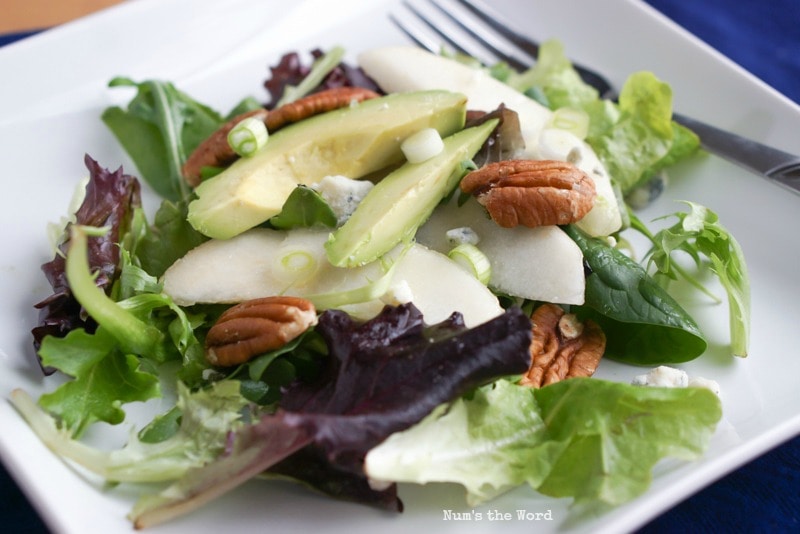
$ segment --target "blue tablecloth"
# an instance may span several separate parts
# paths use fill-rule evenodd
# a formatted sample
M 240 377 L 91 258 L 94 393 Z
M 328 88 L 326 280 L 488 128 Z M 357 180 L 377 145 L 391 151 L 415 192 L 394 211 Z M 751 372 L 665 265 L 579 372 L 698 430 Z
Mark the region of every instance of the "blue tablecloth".
M 800 437 L 797 437 L 739 469 L 657 518 L 640 530 L 645 533 L 698 532 L 800 532 Z M 800 0 L 645 0 L 650 4 L 796 102 L 800 102 Z M 0 465 L 0 531 L 17 534 L 46 532 L 45 527 L 6 471 Z M 29 35 L 21 33 L 0 36 L 0 46 Z

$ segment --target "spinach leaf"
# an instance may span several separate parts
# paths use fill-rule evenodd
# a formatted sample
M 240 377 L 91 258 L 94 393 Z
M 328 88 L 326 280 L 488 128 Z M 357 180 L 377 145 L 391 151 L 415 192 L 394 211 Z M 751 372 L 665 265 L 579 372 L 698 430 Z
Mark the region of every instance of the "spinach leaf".
M 269 220 L 269 224 L 276 229 L 309 228 L 316 226 L 322 226 L 332 228 L 336 226 L 337 218 L 334 212 L 321 195 L 309 187 L 301 185 L 294 189 L 285 202 L 280 213 L 274 216 Z
M 589 237 L 574 226 L 566 226 L 565 231 L 578 245 L 591 272 L 587 275 L 585 304 L 574 309 L 583 319 L 590 318 L 599 324 L 607 336 L 606 354 L 609 358 L 637 365 L 654 365 L 689 361 L 701 355 L 707 347 L 707 343 L 694 319 L 636 262 L 600 240 Z
M 143 269 L 155 277 L 159 277 L 177 260 L 182 257 L 190 250 L 205 242 L 208 238 L 195 230 L 187 220 L 188 202 L 184 201 L 174 202 L 164 200 L 156 213 L 153 224 L 145 228 L 143 234 L 136 247 L 135 254 Z

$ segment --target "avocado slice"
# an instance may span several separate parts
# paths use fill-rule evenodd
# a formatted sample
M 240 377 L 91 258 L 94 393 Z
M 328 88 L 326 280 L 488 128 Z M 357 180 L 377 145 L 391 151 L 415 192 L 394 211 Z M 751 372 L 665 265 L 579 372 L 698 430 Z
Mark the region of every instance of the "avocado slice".
M 417 228 L 427 220 L 440 201 L 456 187 L 463 175 L 459 165 L 465 160 L 470 160 L 483 144 L 497 124 L 497 120 L 492 120 L 475 127 L 465 129 L 444 139 L 444 148 L 438 155 L 419 163 L 406 163 L 382 179 L 365 197 L 345 224 L 332 233 L 326 244 L 327 257 L 331 264 L 340 267 L 354 267 L 373 261 L 391 249 L 398 243 L 413 236 Z
M 466 98 L 459 93 L 432 90 L 393 94 L 364 101 L 355 105 L 321 114 L 286 127 L 273 134 L 263 149 L 251 157 L 239 159 L 224 171 L 202 183 L 195 190 L 197 198 L 189 204 L 188 220 L 195 229 L 209 237 L 224 239 L 232 237 L 267 220 L 281 211 L 284 202 L 298 184 L 311 185 L 328 175 L 342 175 L 357 179 L 403 161 L 400 145 L 407 136 L 424 128 L 433 127 L 445 136 L 463 128 L 466 110 Z

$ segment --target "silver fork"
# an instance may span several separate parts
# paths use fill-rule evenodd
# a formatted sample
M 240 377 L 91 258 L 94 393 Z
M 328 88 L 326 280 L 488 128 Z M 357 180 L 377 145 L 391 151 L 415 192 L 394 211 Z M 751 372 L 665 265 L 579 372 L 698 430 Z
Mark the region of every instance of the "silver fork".
M 501 61 L 518 70 L 524 70 L 535 63 L 540 43 L 513 29 L 510 23 L 502 19 L 489 8 L 473 0 L 452 0 L 446 5 L 439 0 L 426 0 L 425 5 L 433 7 L 438 17 L 432 16 L 406 0 L 401 0 L 408 16 L 402 17 L 390 13 L 391 21 L 417 45 L 438 54 L 444 44 L 455 51 L 469 55 L 488 65 Z M 675 112 L 672 119 L 697 133 L 704 149 L 748 170 L 771 179 L 795 192 L 800 192 L 800 156 L 785 152 Z M 616 97 L 616 91 L 611 83 L 601 74 L 580 64 L 574 64 L 575 69 L 588 84 L 596 88 L 602 97 L 612 99 Z

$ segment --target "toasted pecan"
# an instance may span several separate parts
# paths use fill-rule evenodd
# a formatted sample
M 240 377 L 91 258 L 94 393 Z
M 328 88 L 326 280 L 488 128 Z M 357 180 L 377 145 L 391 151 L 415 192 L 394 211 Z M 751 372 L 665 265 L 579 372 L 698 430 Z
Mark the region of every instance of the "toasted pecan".
M 263 353 L 281 348 L 287 343 L 303 333 L 317 322 L 316 309 L 311 302 L 303 298 L 286 296 L 273 296 L 246 301 L 231 307 L 222 314 L 208 332 L 205 342 L 205 353 L 207 361 L 213 365 L 222 366 L 231 366 L 241 364 Z
M 522 225 L 529 227 L 570 224 L 583 218 L 592 208 L 596 194 L 594 182 L 586 173 L 571 163 L 551 160 L 506 160 L 489 164 L 466 175 L 460 185 L 463 192 L 472 194 L 487 210 L 491 218 L 500 226 L 511 227 Z
M 286 125 L 326 112 L 346 107 L 365 100 L 378 97 L 378 93 L 362 87 L 337 87 L 312 94 L 281 106 L 267 114 L 266 123 L 269 132 L 273 132 Z
M 530 367 L 520 382 L 523 386 L 540 387 L 568 378 L 593 376 L 605 351 L 606 337 L 598 325 L 590 320 L 580 323 L 574 315 L 568 314 L 559 306 L 550 303 L 539 306 L 531 316 L 533 337 L 530 348 L 531 358 Z

